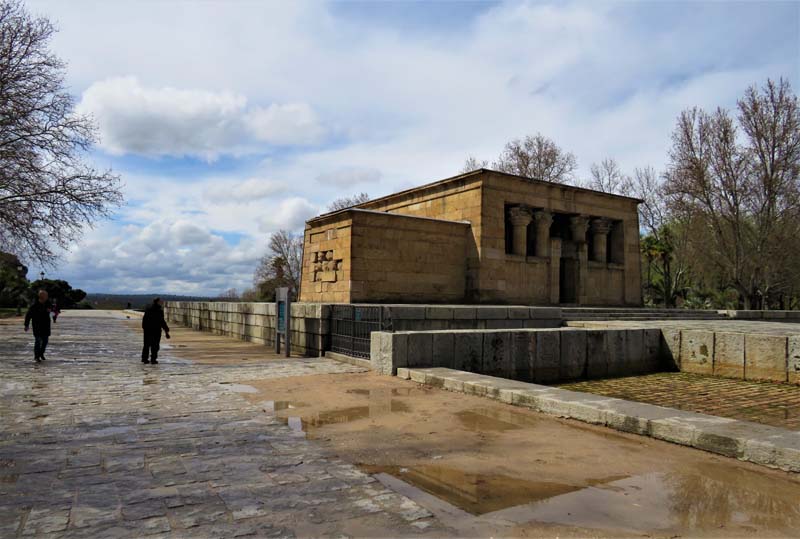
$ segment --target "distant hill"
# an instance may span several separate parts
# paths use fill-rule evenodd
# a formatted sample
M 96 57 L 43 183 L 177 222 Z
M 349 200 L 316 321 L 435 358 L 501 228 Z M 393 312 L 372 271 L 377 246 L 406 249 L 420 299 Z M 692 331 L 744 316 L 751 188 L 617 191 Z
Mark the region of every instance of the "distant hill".
M 148 305 L 155 297 L 159 297 L 164 301 L 209 301 L 215 298 L 199 296 L 188 296 L 164 294 L 121 294 L 99 293 L 88 293 L 84 301 L 96 309 L 125 309 L 129 303 L 133 309 L 141 309 Z

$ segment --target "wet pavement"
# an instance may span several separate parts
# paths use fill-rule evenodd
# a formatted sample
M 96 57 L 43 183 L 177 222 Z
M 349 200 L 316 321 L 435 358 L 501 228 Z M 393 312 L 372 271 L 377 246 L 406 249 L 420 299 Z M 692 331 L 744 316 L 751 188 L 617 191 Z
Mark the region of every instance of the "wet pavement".
M 141 365 L 137 321 L 109 312 L 67 313 L 58 321 L 45 364 L 33 364 L 31 339 L 13 319 L 0 324 L 0 537 L 270 537 L 485 536 L 548 537 L 797 536 L 800 529 L 800 481 L 796 476 L 657 441 L 554 418 L 483 399 L 432 389 L 321 358 L 280 358 L 262 346 L 176 328 L 158 366 Z
M 750 421 L 793 430 L 800 430 L 800 386 L 770 382 L 751 381 L 680 372 L 667 372 L 646 375 L 558 384 L 560 388 L 590 393 L 734 419 Z
M 338 535 L 356 532 L 361 535 L 424 535 L 443 531 L 428 511 L 310 441 L 270 414 L 244 400 L 236 380 L 254 376 L 264 378 L 359 371 L 351 366 L 318 359 L 260 359 L 261 346 L 249 361 L 199 365 L 165 350 L 157 367 L 139 363 L 140 337 L 135 325 L 117 313 L 67 313 L 58 320 L 44 364 L 35 365 L 31 357 L 31 335 L 22 332 L 19 320 L 3 320 L 0 329 L 0 537 L 138 537 L 149 536 L 212 537 L 246 536 L 275 537 Z M 173 331 L 174 342 L 180 343 L 182 330 Z

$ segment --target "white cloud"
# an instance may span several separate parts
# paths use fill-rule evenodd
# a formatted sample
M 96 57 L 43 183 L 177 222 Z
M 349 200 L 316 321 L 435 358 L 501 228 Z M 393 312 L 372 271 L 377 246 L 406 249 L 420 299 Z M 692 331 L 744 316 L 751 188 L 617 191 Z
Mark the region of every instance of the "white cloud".
M 322 184 L 347 187 L 359 184 L 374 184 L 380 181 L 381 173 L 377 168 L 367 167 L 343 167 L 329 172 L 325 172 L 317 176 L 317 181 Z
M 231 202 L 243 203 L 250 202 L 257 202 L 262 200 L 287 191 L 289 187 L 283 182 L 258 178 L 251 178 L 240 182 L 234 181 L 226 181 L 214 182 L 204 191 L 204 196 L 207 200 L 218 203 Z
M 213 160 L 224 154 L 241 155 L 257 151 L 263 142 L 276 145 L 310 144 L 320 140 L 324 132 L 315 114 L 309 105 L 300 103 L 247 108 L 247 99 L 242 95 L 230 92 L 178 89 L 170 87 L 146 87 L 134 76 L 105 79 L 94 83 L 83 92 L 77 111 L 93 115 L 99 129 L 101 148 L 114 155 L 135 154 L 150 156 L 192 156 Z
M 320 213 L 320 208 L 301 197 L 292 197 L 281 202 L 274 210 L 262 218 L 260 229 L 263 232 L 273 232 L 280 229 L 286 229 L 292 231 L 302 229 L 305 221 L 314 216 Z
M 301 103 L 294 103 L 283 105 L 273 104 L 265 108 L 259 106 L 245 116 L 245 123 L 258 140 L 278 145 L 303 144 L 311 144 L 319 142 L 322 138 L 324 132 L 316 115 L 309 105 Z

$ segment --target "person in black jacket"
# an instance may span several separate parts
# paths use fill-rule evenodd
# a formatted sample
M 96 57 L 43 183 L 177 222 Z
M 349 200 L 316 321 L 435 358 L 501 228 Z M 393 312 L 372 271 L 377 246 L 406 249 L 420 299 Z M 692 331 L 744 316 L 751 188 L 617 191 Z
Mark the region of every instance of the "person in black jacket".
M 164 313 L 160 303 L 160 298 L 156 298 L 150 306 L 146 308 L 142 321 L 142 326 L 144 334 L 144 343 L 141 360 L 144 363 L 148 363 L 148 352 L 150 359 L 149 363 L 158 364 L 157 357 L 160 346 L 161 334 L 163 328 L 166 338 L 170 339 L 169 328 L 164 318 Z
M 28 310 L 25 317 L 24 324 L 25 331 L 27 332 L 32 322 L 35 341 L 34 348 L 35 360 L 37 363 L 46 359 L 44 355 L 49 339 L 51 333 L 50 316 L 50 304 L 48 300 L 48 293 L 44 290 L 39 290 L 37 301 L 32 304 Z

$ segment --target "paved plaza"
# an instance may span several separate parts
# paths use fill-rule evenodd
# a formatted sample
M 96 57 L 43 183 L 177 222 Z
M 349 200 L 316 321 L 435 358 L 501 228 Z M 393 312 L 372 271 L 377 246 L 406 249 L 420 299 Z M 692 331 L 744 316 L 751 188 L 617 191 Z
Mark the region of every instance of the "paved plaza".
M 280 358 L 264 346 L 175 327 L 157 366 L 140 364 L 141 334 L 138 318 L 118 312 L 69 311 L 56 323 L 45 363 L 32 362 L 32 336 L 23 332 L 20 319 L 0 320 L 0 535 L 6 537 L 416 537 L 473 536 L 553 537 L 790 536 L 800 525 L 800 484 L 796 476 L 664 442 L 561 419 L 477 397 L 432 389 L 323 358 Z
M 198 364 L 164 353 L 157 367 L 140 364 L 140 334 L 135 330 L 137 321 L 126 321 L 123 314 L 69 312 L 57 321 L 45 364 L 36 365 L 31 358 L 31 335 L 23 333 L 19 319 L 0 322 L 0 416 L 3 435 L 0 444 L 0 537 L 140 537 L 145 536 L 228 537 L 254 535 L 261 537 L 335 536 L 356 531 L 360 535 L 415 535 L 442 532 L 430 513 L 350 465 L 330 455 L 279 420 L 243 399 L 230 382 L 246 378 L 263 378 L 359 371 L 353 366 L 315 359 L 268 360 L 233 363 Z

